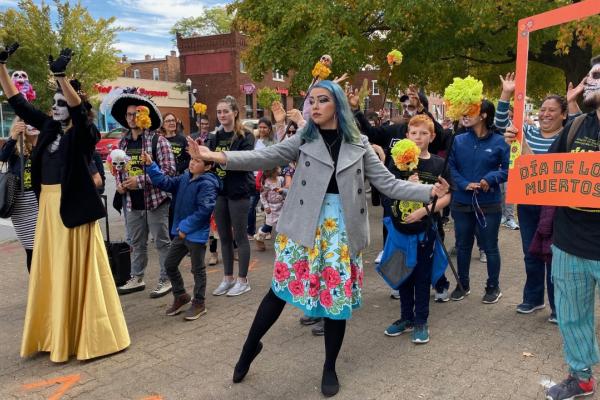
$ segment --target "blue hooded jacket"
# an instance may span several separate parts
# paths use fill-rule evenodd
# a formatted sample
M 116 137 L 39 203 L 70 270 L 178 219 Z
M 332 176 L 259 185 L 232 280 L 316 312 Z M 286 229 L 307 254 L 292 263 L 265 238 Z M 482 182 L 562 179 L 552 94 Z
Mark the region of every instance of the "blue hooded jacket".
M 449 157 L 449 167 L 453 183 L 452 203 L 472 205 L 473 191 L 465 190 L 467 185 L 472 182 L 479 183 L 482 178 L 490 184 L 490 190 L 486 192 L 479 190 L 477 194 L 478 204 L 500 204 L 502 200 L 499 185 L 507 181 L 509 160 L 510 148 L 505 142 L 503 136 L 491 129 L 484 138 L 478 138 L 472 129 L 456 136 Z
M 210 225 L 210 218 L 215 206 L 217 195 L 221 186 L 221 180 L 209 171 L 194 179 L 188 169 L 181 175 L 174 177 L 165 175 L 154 161 L 147 171 L 153 185 L 165 191 L 173 194 L 175 203 L 171 234 L 177 237 L 180 231 L 186 234 L 186 240 L 196 243 L 206 243 L 209 237 Z

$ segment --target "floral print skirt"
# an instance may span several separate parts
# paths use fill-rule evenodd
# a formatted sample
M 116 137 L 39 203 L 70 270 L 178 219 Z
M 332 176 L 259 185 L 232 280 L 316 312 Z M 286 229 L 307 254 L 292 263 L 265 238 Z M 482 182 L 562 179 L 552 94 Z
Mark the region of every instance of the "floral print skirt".
M 363 278 L 362 258 L 360 254 L 356 257 L 350 257 L 349 244 L 340 197 L 336 194 L 326 194 L 320 213 L 313 248 L 308 248 L 296 243 L 283 234 L 277 236 L 275 247 L 276 256 L 272 284 L 273 292 L 283 300 L 301 309 L 306 316 L 336 319 L 351 319 L 352 310 L 361 306 L 361 294 Z

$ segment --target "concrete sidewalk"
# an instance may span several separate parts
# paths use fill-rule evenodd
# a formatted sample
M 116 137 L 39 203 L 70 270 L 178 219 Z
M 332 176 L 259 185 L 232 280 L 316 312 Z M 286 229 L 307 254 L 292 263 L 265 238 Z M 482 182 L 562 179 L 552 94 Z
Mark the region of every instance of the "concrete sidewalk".
M 73 360 L 63 364 L 52 364 L 44 353 L 23 361 L 19 353 L 27 293 L 27 278 L 24 253 L 17 241 L 0 245 L 4 273 L 0 285 L 3 300 L 0 306 L 0 399 L 48 399 L 63 386 L 52 382 L 74 383 L 58 399 L 321 399 L 320 381 L 324 355 L 323 339 L 312 336 L 309 327 L 299 326 L 300 312 L 289 305 L 263 341 L 265 347 L 242 384 L 233 385 L 231 381 L 233 368 L 259 303 L 269 288 L 273 261 L 272 242 L 265 253 L 253 252 L 249 277 L 252 291 L 236 298 L 210 296 L 211 292 L 222 278 L 222 264 L 208 269 L 207 314 L 196 321 L 184 322 L 181 317 L 166 317 L 164 313 L 173 296 L 151 299 L 147 296 L 157 281 L 158 271 L 157 258 L 153 249 L 146 279 L 147 290 L 121 297 L 132 341 L 131 347 L 122 353 L 88 362 Z M 530 315 L 515 314 L 515 306 L 521 301 L 524 273 L 519 232 L 501 228 L 502 273 L 501 286 L 504 295 L 497 305 L 481 304 L 486 274 L 485 265 L 473 257 L 471 270 L 472 294 L 461 302 L 431 303 L 429 320 L 431 336 L 430 344 L 417 346 L 410 342 L 410 334 L 392 338 L 383 335 L 384 328 L 399 317 L 399 302 L 389 298 L 389 290 L 374 270 L 372 261 L 381 247 L 380 208 L 371 208 L 372 245 L 364 252 L 365 270 L 364 305 L 349 322 L 345 340 L 337 364 L 341 387 L 337 399 L 543 399 L 543 383 L 562 380 L 566 375 L 558 327 L 547 322 L 549 308 Z M 182 267 L 187 287 L 193 283 L 187 258 Z M 122 237 L 122 227 L 113 222 L 114 240 Z M 454 243 L 450 225 L 447 243 Z M 28 389 L 25 385 L 37 383 L 42 386 Z M 454 279 L 448 269 L 447 275 L 454 286 Z

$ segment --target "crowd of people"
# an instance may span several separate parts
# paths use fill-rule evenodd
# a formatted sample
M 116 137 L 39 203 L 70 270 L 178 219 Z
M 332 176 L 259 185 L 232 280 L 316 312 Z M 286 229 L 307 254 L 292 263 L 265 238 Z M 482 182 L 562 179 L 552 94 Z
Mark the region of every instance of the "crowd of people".
M 505 198 L 511 145 L 518 133 L 512 122 L 510 101 L 515 89 L 514 74 L 501 75 L 498 106 L 480 96 L 461 105 L 453 101 L 452 121 L 437 121 L 428 109 L 427 96 L 413 84 L 401 99 L 403 112 L 394 122 L 361 112 L 358 92 L 339 84 L 341 80 L 315 80 L 307 92 L 303 110 L 288 110 L 274 101 L 270 118 L 260 118 L 256 132 L 242 125 L 238 103 L 230 95 L 218 101 L 216 108 L 218 127 L 212 130 L 207 115 L 197 115 L 196 132 L 184 132 L 173 113 L 162 114 L 153 102 L 132 89 L 122 90 L 111 103 L 111 115 L 127 130 L 118 144 L 127 161 L 123 168 L 111 169 L 117 188 L 112 204 L 122 213 L 131 254 L 131 277 L 115 288 L 98 222 L 106 213 L 98 195 L 104 185 L 104 168 L 94 161 L 94 146 L 98 138 L 91 105 L 77 83 L 66 79 L 65 71 L 72 54 L 67 48 L 48 65 L 58 85 L 50 115 L 38 110 L 16 89 L 5 65 L 18 44 L 0 50 L 0 83 L 18 117 L 0 154 L 12 173 L 23 180 L 11 218 L 27 256 L 29 292 L 21 354 L 25 357 L 39 351 L 49 352 L 51 361 L 65 362 L 72 354 L 83 360 L 114 353 L 129 346 L 129 336 L 118 296 L 144 290 L 150 235 L 157 250 L 160 272 L 150 297 L 157 298 L 172 293 L 173 301 L 164 314 L 194 321 L 206 313 L 207 265 L 223 264 L 223 277 L 211 295 L 241 296 L 252 289 L 248 278 L 251 251 L 265 251 L 270 239 L 275 253 L 272 285 L 260 303 L 233 373 L 233 382 L 240 383 L 263 348 L 262 337 L 273 327 L 287 302 L 303 311 L 302 325 L 316 324 L 313 333 L 325 336 L 325 356 L 320 389 L 326 397 L 339 393 L 336 361 L 343 342 L 347 321 L 362 304 L 363 250 L 369 245 L 368 192 L 374 205 L 382 205 L 384 246 L 377 260 L 381 273 L 400 304 L 400 316 L 383 331 L 388 337 L 410 332 L 412 343 L 423 345 L 431 340 L 428 324 L 431 289 L 437 302 L 460 301 L 471 293 L 469 274 L 473 246 L 476 242 L 488 274 L 481 301 L 489 306 L 501 300 L 501 250 L 498 245 L 499 226 L 520 230 L 526 278 L 518 313 L 529 314 L 545 308 L 545 290 L 550 304 L 549 321 L 559 325 L 570 376 L 547 391 L 548 399 L 561 400 L 592 393 L 595 383 L 591 368 L 600 358 L 594 330 L 593 296 L 599 269 L 600 214 L 598 209 L 517 205 L 517 218 Z M 578 86 L 570 85 L 565 96 L 551 94 L 541 102 L 538 125 L 526 123 L 523 128 L 523 153 L 599 151 L 600 89 L 600 58 L 594 58 L 591 71 Z M 192 264 L 193 292 L 187 293 L 179 265 L 188 254 Z M 457 284 L 451 292 L 446 270 L 451 253 L 457 255 Z M 455 250 L 446 252 L 444 225 L 453 219 Z M 583 114 L 576 102 L 581 94 L 591 113 Z M 264 212 L 264 224 L 257 225 L 257 210 Z M 548 239 L 548 230 L 555 235 L 550 249 Z M 411 153 L 413 165 L 403 159 Z M 330 66 L 331 56 L 320 60 Z

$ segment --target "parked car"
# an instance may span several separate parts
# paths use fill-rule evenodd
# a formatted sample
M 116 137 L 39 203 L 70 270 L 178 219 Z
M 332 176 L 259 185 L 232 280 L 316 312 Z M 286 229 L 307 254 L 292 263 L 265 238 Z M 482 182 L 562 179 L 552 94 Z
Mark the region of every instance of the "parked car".
M 118 148 L 119 142 L 123 135 L 127 131 L 123 128 L 117 128 L 107 132 L 101 133 L 101 138 L 96 145 L 96 150 L 100 155 L 104 162 L 111 151 Z

